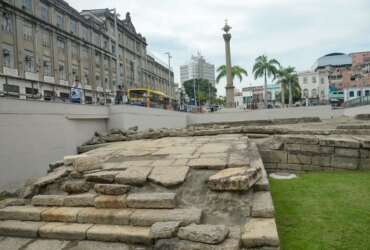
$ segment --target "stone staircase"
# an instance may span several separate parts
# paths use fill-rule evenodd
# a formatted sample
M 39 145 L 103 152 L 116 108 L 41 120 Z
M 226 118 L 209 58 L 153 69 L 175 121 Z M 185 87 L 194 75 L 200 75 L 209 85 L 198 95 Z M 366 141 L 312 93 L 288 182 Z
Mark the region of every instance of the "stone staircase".
M 49 174 L 39 179 L 25 190 L 23 199 L 11 199 L 0 204 L 0 236 L 58 240 L 84 242 L 115 242 L 128 249 L 189 250 L 204 249 L 208 250 L 279 249 L 279 242 L 274 217 L 274 210 L 267 175 L 265 171 L 256 146 L 245 137 L 234 135 L 195 138 L 179 138 L 177 144 L 163 139 L 155 141 L 144 141 L 140 144 L 131 142 L 113 144 L 107 148 L 101 148 L 82 155 L 65 157 L 63 162 L 51 164 Z

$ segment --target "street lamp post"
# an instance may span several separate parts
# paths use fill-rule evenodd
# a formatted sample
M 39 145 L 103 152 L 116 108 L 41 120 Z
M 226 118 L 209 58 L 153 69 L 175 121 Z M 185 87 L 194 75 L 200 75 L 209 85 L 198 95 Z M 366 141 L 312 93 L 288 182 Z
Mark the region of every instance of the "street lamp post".
M 232 74 L 231 52 L 230 45 L 231 35 L 229 32 L 232 28 L 232 27 L 228 25 L 227 20 L 225 21 L 225 25 L 223 28 L 224 33 L 223 36 L 225 42 L 226 62 L 227 79 L 226 90 L 226 107 L 229 108 L 234 108 L 234 88 Z
M 168 87 L 171 92 L 171 60 L 172 56 L 171 56 L 170 52 L 169 52 L 164 53 L 168 55 L 168 68 L 169 66 L 168 71 Z

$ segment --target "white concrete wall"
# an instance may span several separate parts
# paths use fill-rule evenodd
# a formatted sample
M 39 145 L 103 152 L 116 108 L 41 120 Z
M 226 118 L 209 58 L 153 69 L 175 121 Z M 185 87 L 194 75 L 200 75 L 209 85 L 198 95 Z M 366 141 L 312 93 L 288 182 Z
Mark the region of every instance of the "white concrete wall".
M 100 106 L 74 105 L 70 104 L 45 103 L 36 101 L 26 101 L 1 98 L 0 101 L 0 190 L 15 187 L 23 183 L 26 179 L 45 175 L 49 162 L 63 159 L 63 155 L 76 154 L 76 147 L 89 140 L 95 131 L 106 131 L 106 120 L 101 118 L 108 116 L 108 108 Z
M 276 109 L 258 110 L 246 112 L 220 112 L 205 114 L 189 114 L 189 124 L 194 124 L 216 122 L 224 122 L 231 121 L 229 122 L 244 121 L 258 120 L 275 119 L 294 118 L 311 117 L 319 117 L 322 119 L 327 119 L 331 118 L 332 113 L 331 106 L 315 106 L 311 107 L 299 107 L 282 109 Z
M 151 128 L 155 129 L 160 128 L 182 128 L 186 127 L 187 123 L 187 113 L 183 113 L 158 109 L 149 109 L 144 107 L 125 105 L 110 106 L 110 112 L 108 124 L 108 128 L 116 128 L 127 129 L 133 126 L 138 126 L 140 130 L 143 130 Z

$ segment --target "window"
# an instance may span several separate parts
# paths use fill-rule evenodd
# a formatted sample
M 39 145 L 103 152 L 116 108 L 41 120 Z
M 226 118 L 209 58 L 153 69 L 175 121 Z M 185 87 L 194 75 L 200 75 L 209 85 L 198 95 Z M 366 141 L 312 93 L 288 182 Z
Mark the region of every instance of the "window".
M 306 84 L 307 84 L 307 77 L 304 77 L 303 79 L 303 83 Z
M 354 97 L 354 91 L 350 91 L 349 94 L 350 97 Z
M 135 80 L 135 76 L 134 67 L 135 69 L 134 62 L 133 61 L 130 61 L 130 80 L 133 81 Z
M 312 77 L 312 83 L 316 83 L 316 77 Z
M 49 10 L 48 6 L 40 2 L 39 5 L 39 14 L 40 18 L 44 20 L 45 21 L 49 21 L 49 12 L 48 8 Z
M 309 96 L 309 90 L 308 89 L 304 89 L 303 94 L 305 98 L 308 98 Z
M 43 65 L 44 72 L 43 70 L 44 77 L 45 76 L 52 76 L 52 70 L 50 58 L 44 58 Z
M 96 67 L 99 68 L 100 66 L 100 54 L 101 53 L 97 52 L 95 54 L 95 59 Z
M 82 47 L 81 52 L 81 57 L 84 59 L 88 59 L 89 57 L 89 48 L 87 47 Z
M 24 22 L 23 31 L 23 39 L 26 41 L 33 41 L 33 35 L 32 24 L 30 24 L 26 22 Z
M 2 15 L 2 21 L 1 28 L 2 26 L 2 31 L 7 32 L 12 32 L 12 19 L 10 14 L 5 12 Z
M 77 22 L 75 20 L 71 19 L 70 19 L 70 25 L 69 29 L 70 27 L 69 31 L 74 34 L 77 34 Z
M 362 96 L 362 91 L 360 90 L 358 91 L 357 92 L 357 96 L 360 97 Z
M 30 11 L 31 9 L 32 11 L 32 0 L 23 0 L 23 8 L 25 8 L 25 9 Z
M 2 54 L 3 56 L 3 66 L 6 67 L 10 68 L 14 68 L 14 57 L 13 48 L 10 46 L 3 44 Z
M 312 98 L 316 98 L 317 96 L 317 90 L 316 89 L 312 89 L 311 92 Z
M 370 90 L 365 90 L 365 96 L 370 96 Z
M 105 39 L 103 41 L 103 47 L 104 49 L 108 49 L 108 41 L 109 40 Z
M 74 81 L 79 80 L 78 66 L 74 64 L 72 66 L 72 76 L 73 76 L 72 80 Z
M 12 93 L 10 94 L 12 95 L 16 94 L 14 95 L 19 96 L 20 90 L 19 86 L 17 85 L 4 84 L 3 86 L 4 88 L 4 92 L 8 93 Z
M 37 95 L 38 93 L 38 89 L 34 88 L 32 88 L 26 87 L 25 89 L 26 95 L 33 96 Z
M 57 41 L 57 48 L 63 50 L 65 49 L 65 43 L 63 39 L 62 38 L 58 38 Z
M 50 48 L 50 35 L 49 31 L 44 30 L 42 33 L 42 46 L 46 48 Z
M 325 91 L 323 90 L 321 90 L 321 97 L 322 99 L 325 98 Z
M 59 13 L 57 13 L 56 16 L 56 23 L 57 27 L 62 28 L 64 28 L 64 18 L 63 14 Z
M 72 43 L 71 48 L 72 57 L 77 58 L 78 58 L 79 53 L 78 50 L 78 44 Z
M 60 95 L 60 99 L 64 100 L 62 101 L 67 101 L 69 98 L 69 93 L 62 93 L 61 91 Z
M 112 43 L 112 54 L 115 55 L 116 55 L 116 47 L 115 43 Z
M 86 67 L 83 69 L 83 83 L 86 85 L 90 85 L 89 78 L 89 69 L 90 68 Z
M 65 63 L 61 61 L 60 63 L 59 61 L 59 80 L 65 80 Z
M 52 101 L 50 100 L 54 97 L 54 93 L 53 91 L 45 90 L 44 91 L 44 100 L 47 101 Z
M 86 26 L 81 26 L 81 35 L 84 40 L 88 41 L 90 40 L 89 37 L 89 32 L 88 28 L 84 27 Z
M 25 51 L 24 63 L 25 65 L 25 72 L 30 72 L 34 73 L 34 69 L 35 69 L 33 53 L 28 51 Z
M 93 100 L 91 96 L 85 96 L 85 104 L 92 104 L 93 102 Z
M 321 84 L 325 84 L 325 79 L 322 77 L 320 81 L 321 81 Z
M 98 33 L 94 32 L 93 35 L 94 33 L 94 43 L 96 46 L 100 46 L 100 37 Z

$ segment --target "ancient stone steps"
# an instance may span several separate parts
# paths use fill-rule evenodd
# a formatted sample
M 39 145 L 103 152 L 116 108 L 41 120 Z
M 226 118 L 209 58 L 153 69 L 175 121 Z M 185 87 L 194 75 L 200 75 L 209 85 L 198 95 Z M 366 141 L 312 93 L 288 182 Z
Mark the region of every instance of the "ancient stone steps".
M 139 226 L 150 226 L 158 222 L 178 221 L 182 225 L 187 225 L 193 223 L 199 224 L 201 222 L 202 212 L 200 209 L 120 209 L 102 209 L 82 207 L 44 207 L 22 206 L 13 206 L 0 209 L 0 220 L 34 221 L 35 222 L 60 222 L 69 223 L 92 224 L 128 225 Z
M 148 245 L 152 244 L 152 238 L 150 232 L 150 227 L 121 226 L 115 225 L 102 225 L 86 224 L 68 223 L 52 222 L 48 223 L 27 221 L 21 221 L 8 220 L 0 222 L 0 235 L 5 236 L 10 236 L 30 238 L 37 238 L 37 237 L 50 239 L 73 240 L 90 240 L 97 241 L 120 242 L 131 244 L 137 244 Z
M 163 193 L 156 192 L 152 193 L 131 193 L 127 195 L 101 195 L 90 193 L 75 195 L 37 195 L 33 197 L 31 202 L 33 206 L 54 207 L 85 207 L 108 208 L 125 208 L 148 209 L 156 209 L 160 208 L 167 209 L 171 209 L 176 207 L 176 193 L 168 193 L 170 192 Z

